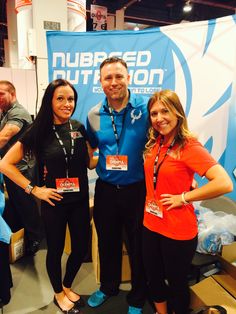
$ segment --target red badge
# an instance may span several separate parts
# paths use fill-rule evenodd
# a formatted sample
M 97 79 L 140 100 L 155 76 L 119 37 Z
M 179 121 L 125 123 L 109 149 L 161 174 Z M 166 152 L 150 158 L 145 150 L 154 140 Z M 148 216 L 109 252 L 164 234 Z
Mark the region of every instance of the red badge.
M 60 193 L 74 192 L 78 192 L 80 190 L 79 187 L 79 179 L 77 178 L 59 178 L 57 179 L 56 180 L 56 184 L 57 192 Z
M 128 169 L 128 156 L 126 155 L 110 155 L 106 156 L 106 170 L 118 170 L 127 171 Z

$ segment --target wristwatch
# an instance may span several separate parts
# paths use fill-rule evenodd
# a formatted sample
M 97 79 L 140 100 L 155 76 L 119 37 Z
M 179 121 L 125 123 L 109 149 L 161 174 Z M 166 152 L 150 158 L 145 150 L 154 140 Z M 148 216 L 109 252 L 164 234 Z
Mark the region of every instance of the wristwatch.
M 35 185 L 31 182 L 26 186 L 25 191 L 27 194 L 31 194 L 31 193 L 35 186 Z

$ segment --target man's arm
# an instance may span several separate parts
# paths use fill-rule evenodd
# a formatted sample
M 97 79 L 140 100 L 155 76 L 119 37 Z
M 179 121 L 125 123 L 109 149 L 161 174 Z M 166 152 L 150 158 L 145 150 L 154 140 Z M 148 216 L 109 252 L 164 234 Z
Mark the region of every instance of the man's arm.
M 90 123 L 89 118 L 87 118 L 86 123 L 86 129 L 89 140 L 89 145 L 90 143 L 91 148 L 96 150 L 98 147 L 98 143 L 97 139 L 95 135 L 95 133 L 92 128 Z
M 0 149 L 4 147 L 12 137 L 18 133 L 21 129 L 20 127 L 14 124 L 9 124 L 11 123 L 7 124 L 4 127 L 0 132 Z

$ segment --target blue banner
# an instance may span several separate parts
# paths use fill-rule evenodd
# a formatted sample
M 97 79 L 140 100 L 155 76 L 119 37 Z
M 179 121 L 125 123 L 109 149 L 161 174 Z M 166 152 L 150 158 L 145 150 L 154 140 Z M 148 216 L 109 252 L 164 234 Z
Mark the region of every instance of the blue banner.
M 190 129 L 198 135 L 200 140 L 217 160 L 226 168 L 235 184 L 236 181 L 236 123 L 235 118 L 236 92 L 236 15 L 213 20 L 180 24 L 138 31 L 109 31 L 78 33 L 66 32 L 47 32 L 49 75 L 49 81 L 58 78 L 64 78 L 73 83 L 78 92 L 78 105 L 74 116 L 84 123 L 89 109 L 98 103 L 104 96 L 99 80 L 99 66 L 104 59 L 112 55 L 121 57 L 127 62 L 131 78 L 130 89 L 134 92 L 150 96 L 157 90 L 169 88 L 176 91 L 181 100 L 188 118 Z M 236 200 L 236 195 L 233 191 L 230 196 Z

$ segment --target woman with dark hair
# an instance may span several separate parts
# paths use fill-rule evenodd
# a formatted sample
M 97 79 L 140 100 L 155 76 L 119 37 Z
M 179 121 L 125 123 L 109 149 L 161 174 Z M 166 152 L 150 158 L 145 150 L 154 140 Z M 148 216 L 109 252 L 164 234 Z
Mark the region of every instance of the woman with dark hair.
M 167 314 L 167 299 L 174 314 L 189 314 L 189 297 L 188 276 L 192 259 L 197 245 L 197 222 L 192 202 L 212 198 L 232 191 L 233 185 L 227 173 L 211 156 L 189 130 L 186 117 L 180 101 L 176 93 L 170 90 L 162 90 L 151 97 L 148 103 L 149 120 L 150 124 L 148 140 L 144 153 L 144 164 L 146 184 L 146 200 L 144 216 L 143 245 L 143 253 L 144 263 L 150 294 L 158 314 Z M 210 181 L 203 186 L 191 189 L 194 173 L 204 176 Z
M 89 209 L 89 201 L 87 167 L 91 169 L 96 166 L 96 161 L 87 139 L 87 135 L 84 127 L 80 122 L 70 119 L 76 108 L 77 94 L 75 89 L 67 80 L 57 79 L 49 84 L 44 93 L 40 110 L 33 123 L 19 141 L 14 145 L 0 162 L 0 171 L 25 190 L 26 193 L 31 194 L 42 200 L 41 210 L 42 218 L 44 222 L 47 242 L 47 250 L 46 265 L 49 277 L 55 294 L 54 303 L 60 308 L 63 313 L 79 313 L 79 307 L 83 305 L 83 301 L 80 296 L 71 289 L 73 281 L 86 255 L 88 247 L 90 226 Z M 28 152 L 35 155 L 39 165 L 42 187 L 37 186 L 22 175 L 15 166 Z M 66 229 L 67 223 L 70 231 L 71 241 L 71 252 L 67 261 L 65 275 L 62 280 L 61 259 L 63 253 Z M 44 176 L 44 169 L 46 169 L 46 176 Z

